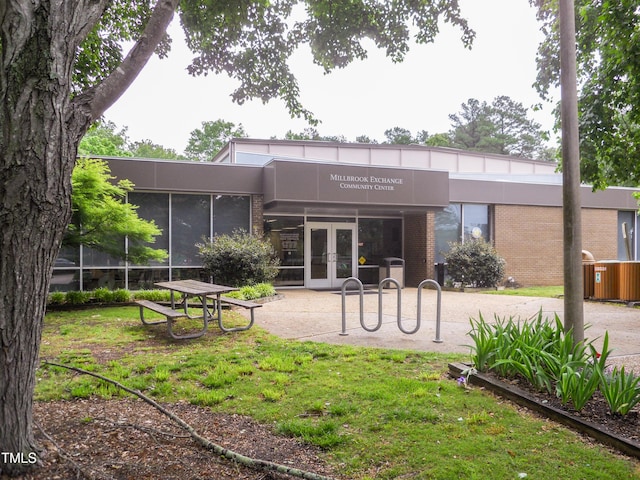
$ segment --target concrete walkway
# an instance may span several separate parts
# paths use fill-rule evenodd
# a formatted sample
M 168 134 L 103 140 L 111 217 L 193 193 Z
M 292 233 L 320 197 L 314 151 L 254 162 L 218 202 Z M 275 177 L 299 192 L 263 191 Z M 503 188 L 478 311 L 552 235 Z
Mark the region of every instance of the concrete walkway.
M 267 303 L 256 312 L 256 323 L 270 332 L 283 338 L 331 343 L 436 352 L 469 353 L 470 338 L 467 334 L 470 330 L 470 318 L 477 319 L 480 313 L 488 323 L 496 316 L 524 320 L 536 316 L 541 309 L 544 317 L 553 318 L 556 313 L 562 320 L 564 305 L 563 299 L 512 296 L 475 293 L 442 292 L 441 311 L 440 344 L 433 341 L 436 337 L 436 290 L 422 289 L 422 318 L 421 327 L 417 333 L 409 335 L 401 332 L 397 324 L 397 290 L 385 289 L 382 297 L 383 309 L 383 324 L 377 332 L 367 332 L 360 326 L 359 313 L 359 296 L 351 294 L 346 296 L 346 335 L 342 336 L 342 297 L 340 292 L 294 289 L 279 291 L 283 299 Z M 605 331 L 609 332 L 609 346 L 613 349 L 612 356 L 640 355 L 640 309 L 628 307 L 620 304 L 584 302 L 585 324 L 590 326 L 585 333 L 585 338 L 595 339 L 595 345 L 600 348 Z M 401 313 L 403 329 L 410 331 L 416 327 L 418 292 L 416 288 L 406 288 L 401 291 Z M 364 296 L 364 323 L 370 328 L 378 324 L 378 291 L 367 291 Z

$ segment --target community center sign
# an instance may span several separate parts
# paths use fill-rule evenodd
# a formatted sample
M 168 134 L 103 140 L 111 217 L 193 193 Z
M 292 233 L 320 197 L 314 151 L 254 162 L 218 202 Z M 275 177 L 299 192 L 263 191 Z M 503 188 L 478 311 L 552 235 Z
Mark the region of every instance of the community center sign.
M 264 193 L 265 207 L 273 202 L 280 203 L 327 204 L 339 204 L 347 206 L 355 206 L 402 207 L 408 209 L 421 209 L 425 207 L 443 207 L 449 204 L 449 192 L 448 171 L 418 170 L 404 168 L 378 167 L 347 164 L 329 164 L 311 161 L 301 162 L 275 160 L 264 166 Z
M 405 179 L 401 178 L 394 178 L 370 176 L 357 176 L 334 174 L 330 174 L 330 181 L 339 182 L 339 188 L 344 189 L 369 190 L 384 191 L 394 191 L 396 185 L 403 185 Z

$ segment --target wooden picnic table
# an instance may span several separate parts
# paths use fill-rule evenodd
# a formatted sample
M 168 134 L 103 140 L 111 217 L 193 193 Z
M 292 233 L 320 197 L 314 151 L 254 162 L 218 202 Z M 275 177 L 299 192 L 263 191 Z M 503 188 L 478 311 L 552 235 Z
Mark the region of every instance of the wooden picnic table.
M 247 328 L 231 329 L 223 327 L 222 318 L 221 295 L 237 289 L 232 287 L 194 280 L 178 280 L 179 281 L 156 282 L 156 286 L 169 290 L 171 295 L 171 307 L 166 307 L 147 300 L 140 300 L 136 302 L 140 307 L 140 313 L 141 321 L 146 325 L 166 322 L 149 322 L 144 319 L 143 309 L 146 308 L 165 315 L 169 333 L 171 337 L 177 339 L 196 338 L 205 334 L 210 321 L 217 317 L 219 327 L 225 332 L 238 330 Z M 181 335 L 174 333 L 172 327 L 173 320 L 184 317 L 203 320 L 203 328 L 197 332 Z M 202 306 L 202 314 L 192 315 L 189 311 L 189 298 L 198 298 Z M 209 298 L 213 300 L 212 308 L 216 311 L 216 316 L 213 316 L 208 303 Z M 180 300 L 176 301 L 176 293 L 180 293 Z

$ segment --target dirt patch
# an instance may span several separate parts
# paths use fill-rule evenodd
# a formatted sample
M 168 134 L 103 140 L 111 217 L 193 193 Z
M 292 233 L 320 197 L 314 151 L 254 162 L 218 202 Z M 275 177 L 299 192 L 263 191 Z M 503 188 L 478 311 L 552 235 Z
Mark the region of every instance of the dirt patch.
M 42 466 L 23 478 L 27 480 L 90 479 L 155 480 L 216 479 L 259 480 L 294 478 L 282 474 L 259 471 L 247 468 L 204 449 L 195 443 L 189 434 L 156 409 L 140 400 L 90 400 L 39 402 L 34 405 L 35 435 L 42 448 Z M 270 426 L 260 424 L 245 416 L 220 414 L 186 403 L 162 405 L 194 427 L 200 435 L 219 445 L 249 457 L 268 461 L 339 479 L 324 459 L 322 451 L 297 440 L 276 435 Z

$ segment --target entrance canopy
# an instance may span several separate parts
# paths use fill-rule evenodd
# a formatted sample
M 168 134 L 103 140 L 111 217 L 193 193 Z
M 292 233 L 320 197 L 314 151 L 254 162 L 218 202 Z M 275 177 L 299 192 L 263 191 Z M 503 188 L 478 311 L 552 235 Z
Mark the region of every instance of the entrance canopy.
M 293 211 L 328 208 L 343 208 L 362 212 L 385 212 L 423 211 L 429 209 L 446 207 L 449 203 L 449 177 L 447 171 L 420 170 L 374 166 L 330 164 L 311 161 L 303 162 L 276 159 L 264 166 L 263 175 L 264 210 Z

